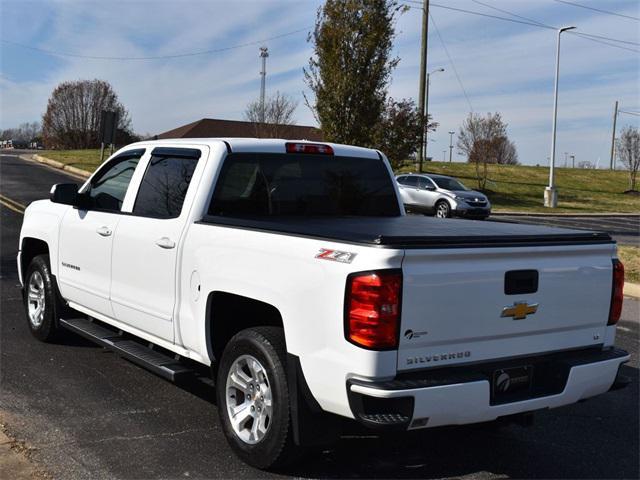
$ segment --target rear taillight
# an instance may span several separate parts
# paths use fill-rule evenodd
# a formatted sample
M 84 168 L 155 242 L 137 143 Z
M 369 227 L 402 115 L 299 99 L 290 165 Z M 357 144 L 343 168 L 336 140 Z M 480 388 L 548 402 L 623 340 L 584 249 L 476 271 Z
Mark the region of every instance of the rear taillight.
M 309 143 L 286 143 L 286 153 L 322 154 L 320 155 L 333 155 L 334 153 L 333 149 L 330 145 Z
M 624 276 L 624 265 L 617 259 L 613 259 L 613 271 L 612 292 L 608 325 L 614 325 L 619 321 L 621 314 L 623 302 Z
M 347 340 L 357 345 L 368 349 L 379 350 L 397 349 L 400 317 L 402 282 L 402 274 L 400 270 L 382 270 L 373 272 L 358 273 L 350 275 L 347 280 L 345 303 L 345 335 Z

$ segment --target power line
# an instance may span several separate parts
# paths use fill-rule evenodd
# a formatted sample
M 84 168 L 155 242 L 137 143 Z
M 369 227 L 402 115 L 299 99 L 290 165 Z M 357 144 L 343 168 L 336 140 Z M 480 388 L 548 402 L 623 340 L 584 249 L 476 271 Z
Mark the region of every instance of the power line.
M 435 28 L 437 34 L 451 65 L 458 82 L 462 90 L 471 112 L 473 112 L 473 107 L 459 75 L 457 69 L 453 60 L 449 52 L 433 16 L 430 13 L 429 16 Z
M 552 28 L 557 30 L 558 27 L 555 27 L 524 16 L 518 15 L 514 13 L 479 1 L 480 0 L 471 0 L 475 3 L 483 6 L 500 12 L 505 13 L 514 17 L 526 20 L 538 24 L 539 26 L 551 29 Z M 584 37 L 588 37 L 605 40 L 617 42 L 631 45 L 640 46 L 640 43 L 636 42 L 626 41 L 604 36 L 579 32 L 571 31 L 567 33 Z
M 606 10 L 599 9 L 594 7 L 590 7 L 585 5 L 579 4 L 564 0 L 554 0 L 554 1 L 572 6 L 590 10 L 611 15 L 621 17 L 638 21 L 640 21 L 640 18 Z
M 260 44 L 269 41 L 293 35 L 304 31 L 308 31 L 310 27 L 300 29 L 263 39 L 245 43 L 215 49 L 168 55 L 148 56 L 133 57 L 127 56 L 111 56 L 89 55 L 78 54 L 44 49 L 0 38 L 0 42 L 12 45 L 46 54 L 48 55 L 99 60 L 113 60 L 130 61 L 149 60 L 172 59 L 213 54 Z
M 597 43 L 600 43 L 614 47 L 627 49 L 633 51 L 640 52 L 639 50 L 631 49 L 619 46 L 620 45 L 613 45 L 603 40 L 611 41 L 633 45 L 640 46 L 640 43 L 626 41 L 598 35 L 581 32 L 569 31 L 568 34 L 576 35 Z M 524 16 L 518 15 L 514 13 L 482 2 L 478 0 L 471 0 L 475 3 L 494 10 L 534 23 L 541 27 L 557 30 L 558 28 Z
M 441 8 L 453 11 L 475 15 L 509 22 L 553 30 L 557 30 L 557 28 L 529 19 L 527 21 L 523 20 L 518 20 L 511 18 L 474 11 L 453 7 L 433 3 L 429 4 L 434 7 Z M 604 39 L 616 42 L 629 43 L 634 45 L 638 45 L 636 43 L 602 36 L 597 36 L 593 34 L 589 34 L 582 32 L 566 32 L 580 36 L 584 39 L 621 49 L 631 51 L 636 53 L 640 53 L 640 50 L 610 43 L 602 40 Z M 406 2 L 415 3 L 420 3 L 412 0 L 405 0 Z M 406 5 L 412 8 L 419 9 L 421 7 L 415 7 L 410 5 Z M 510 13 L 508 14 L 522 18 L 526 18 Z M 496 7 L 488 6 L 491 8 L 496 9 Z

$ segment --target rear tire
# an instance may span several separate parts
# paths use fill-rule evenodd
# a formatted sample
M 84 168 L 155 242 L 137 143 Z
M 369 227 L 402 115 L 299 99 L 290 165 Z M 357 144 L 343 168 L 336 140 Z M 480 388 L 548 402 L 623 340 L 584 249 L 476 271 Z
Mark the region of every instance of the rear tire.
M 440 200 L 442 201 L 437 202 L 435 208 L 435 216 L 438 218 L 450 218 L 451 216 L 451 208 L 448 202 L 444 200 Z
M 296 448 L 292 440 L 289 391 L 286 372 L 286 349 L 283 329 L 275 327 L 258 327 L 241 331 L 231 339 L 224 350 L 218 371 L 216 385 L 218 410 L 224 433 L 232 449 L 246 463 L 257 468 L 264 469 L 283 466 L 291 461 Z
M 24 301 L 25 311 L 30 331 L 34 337 L 43 342 L 51 342 L 56 336 L 58 332 L 58 318 L 64 307 L 58 293 L 54 278 L 51 273 L 49 255 L 39 255 L 33 258 L 26 271 L 24 279 Z

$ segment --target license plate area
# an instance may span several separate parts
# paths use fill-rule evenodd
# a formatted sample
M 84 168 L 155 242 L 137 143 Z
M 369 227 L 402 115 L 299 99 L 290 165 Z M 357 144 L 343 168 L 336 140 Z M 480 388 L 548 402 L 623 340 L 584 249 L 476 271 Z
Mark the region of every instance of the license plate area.
M 532 397 L 532 388 L 534 368 L 532 364 L 514 367 L 497 369 L 493 371 L 491 383 L 491 403 L 496 404 L 507 403 L 527 399 Z

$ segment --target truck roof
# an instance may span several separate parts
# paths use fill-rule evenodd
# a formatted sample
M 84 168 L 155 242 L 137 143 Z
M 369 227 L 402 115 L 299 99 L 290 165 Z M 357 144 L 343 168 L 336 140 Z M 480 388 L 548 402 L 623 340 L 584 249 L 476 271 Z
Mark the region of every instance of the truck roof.
M 317 142 L 295 139 L 271 139 L 249 138 L 181 138 L 177 139 L 165 139 L 142 141 L 126 146 L 129 147 L 179 145 L 205 145 L 210 146 L 219 144 L 223 142 L 229 145 L 233 153 L 248 152 L 273 153 L 286 153 L 285 143 L 297 143 L 329 145 L 333 148 L 335 156 L 347 156 L 379 159 L 381 154 L 376 150 L 367 148 L 328 142 Z

